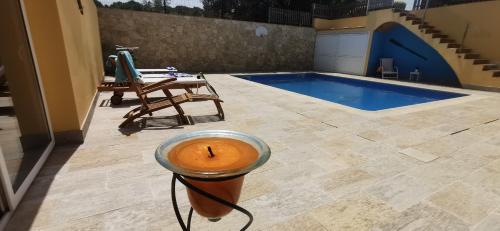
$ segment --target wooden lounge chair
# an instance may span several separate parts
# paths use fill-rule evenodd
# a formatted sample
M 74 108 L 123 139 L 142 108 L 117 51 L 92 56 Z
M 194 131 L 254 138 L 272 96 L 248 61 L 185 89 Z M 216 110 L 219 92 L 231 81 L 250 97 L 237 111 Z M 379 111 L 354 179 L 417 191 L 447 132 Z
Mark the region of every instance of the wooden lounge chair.
M 131 87 L 136 93 L 142 105 L 133 109 L 124 116 L 125 121 L 120 124 L 119 127 L 123 127 L 129 123 L 142 116 L 148 114 L 151 116 L 153 112 L 167 108 L 174 107 L 183 121 L 187 121 L 183 110 L 180 105 L 180 104 L 188 102 L 213 101 L 217 109 L 218 115 L 223 121 L 224 117 L 224 113 L 221 104 L 223 102 L 211 87 L 207 87 L 211 94 L 197 94 L 189 92 L 174 96 L 169 90 L 176 78 L 171 78 L 151 84 L 145 86 L 135 82 L 133 79 L 131 71 L 125 56 L 123 53 L 119 53 L 118 58 L 131 85 Z M 162 91 L 166 97 L 159 100 L 151 101 L 149 100 L 147 95 L 158 91 Z
M 122 103 L 124 92 L 136 92 L 132 88 L 130 82 L 123 82 L 119 83 L 115 82 L 115 78 L 106 76 L 99 86 L 97 88 L 99 92 L 112 91 L 113 95 L 110 100 L 113 105 L 119 105 Z M 190 88 L 195 88 L 208 87 L 206 79 L 193 77 L 188 78 L 184 77 L 178 79 L 170 84 L 170 89 L 183 89 L 187 92 L 192 92 Z M 145 86 L 156 83 L 166 78 L 145 78 L 145 83 L 140 86 Z M 202 72 L 198 75 L 202 77 Z M 173 77 L 169 77 L 170 80 Z

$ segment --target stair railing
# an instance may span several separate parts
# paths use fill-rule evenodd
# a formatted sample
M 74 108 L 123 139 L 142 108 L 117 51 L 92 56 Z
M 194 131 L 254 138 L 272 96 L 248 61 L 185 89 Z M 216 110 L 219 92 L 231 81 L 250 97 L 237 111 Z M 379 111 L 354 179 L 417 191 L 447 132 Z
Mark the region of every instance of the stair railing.
M 469 24 L 470 23 L 466 22 L 464 32 L 462 37 L 461 40 L 460 44 L 462 44 L 463 46 L 464 43 L 469 30 Z
M 425 0 L 426 2 L 422 18 L 422 23 L 426 22 L 425 21 L 425 19 L 429 5 L 429 2 L 432 0 Z

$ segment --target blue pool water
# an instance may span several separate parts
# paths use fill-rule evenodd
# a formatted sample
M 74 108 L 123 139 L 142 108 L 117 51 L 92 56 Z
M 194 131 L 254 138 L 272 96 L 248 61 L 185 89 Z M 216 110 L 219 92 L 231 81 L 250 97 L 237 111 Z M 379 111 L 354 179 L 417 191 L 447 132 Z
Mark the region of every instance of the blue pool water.
M 465 96 L 466 95 L 462 94 L 411 87 L 360 80 L 319 74 L 315 73 L 301 73 L 297 74 L 283 74 L 261 75 L 238 75 L 238 77 L 255 82 L 305 95 L 356 108 L 370 111 L 374 111 L 429 102 Z

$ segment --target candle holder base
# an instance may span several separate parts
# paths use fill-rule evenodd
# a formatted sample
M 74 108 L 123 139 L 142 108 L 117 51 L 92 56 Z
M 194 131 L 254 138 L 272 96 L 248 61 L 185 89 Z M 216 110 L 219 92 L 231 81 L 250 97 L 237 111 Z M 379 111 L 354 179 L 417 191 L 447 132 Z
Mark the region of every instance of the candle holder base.
M 217 222 L 221 220 L 223 218 L 208 218 L 208 221 L 213 222 Z
M 193 212 L 193 208 L 191 206 L 188 216 L 187 223 L 185 223 L 180 213 L 177 202 L 176 197 L 176 193 L 175 188 L 177 179 L 189 189 L 205 197 L 218 203 L 236 210 L 246 215 L 249 219 L 248 223 L 240 230 L 244 231 L 251 225 L 253 221 L 253 215 L 247 210 L 237 205 L 220 198 L 200 189 L 197 187 L 191 184 L 184 179 L 186 177 L 176 173 L 173 173 L 171 185 L 171 195 L 174 211 L 177 219 L 183 231 L 190 231 L 192 216 Z M 211 181 L 218 181 L 227 180 L 243 176 L 241 175 L 232 177 L 220 179 L 198 179 L 196 180 Z M 220 218 L 209 218 L 208 220 L 212 222 L 216 222 L 222 219 Z

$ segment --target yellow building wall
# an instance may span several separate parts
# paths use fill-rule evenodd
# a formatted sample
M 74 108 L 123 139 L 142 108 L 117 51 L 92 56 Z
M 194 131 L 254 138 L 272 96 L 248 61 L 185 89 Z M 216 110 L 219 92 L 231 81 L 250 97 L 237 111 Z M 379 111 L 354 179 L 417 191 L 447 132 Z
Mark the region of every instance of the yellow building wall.
M 313 21 L 313 27 L 317 30 L 329 30 L 336 29 L 351 28 L 362 27 L 366 27 L 367 23 L 367 16 L 362 16 L 360 17 L 344 18 L 340 19 L 332 20 L 316 18 Z
M 487 1 L 481 2 L 435 8 L 429 9 L 424 20 L 446 35 L 460 43 L 464 33 L 465 25 L 469 24 L 469 31 L 464 41 L 465 47 L 472 49 L 474 53 L 478 53 L 483 58 L 489 59 L 494 63 L 500 63 L 500 49 L 498 49 L 498 43 L 500 40 L 500 31 L 497 24 L 500 22 L 500 14 L 495 12 L 500 12 L 500 1 Z M 425 34 L 415 25 L 410 21 L 389 9 L 370 12 L 366 19 L 366 24 L 363 30 L 367 31 L 371 34 L 376 30 L 383 30 L 388 29 L 395 23 L 402 25 L 433 47 L 449 64 L 455 72 L 463 86 L 467 88 L 490 90 L 498 91 L 500 88 L 500 79 L 493 77 L 493 72 L 483 71 L 482 65 L 474 65 L 472 59 L 464 59 L 462 55 L 457 55 L 454 49 L 449 49 L 437 39 L 432 38 L 431 34 Z M 320 21 L 315 26 L 316 29 L 323 31 L 322 28 L 333 27 L 340 25 L 347 28 L 356 26 L 356 22 L 341 19 L 326 21 Z M 329 29 L 328 31 L 334 31 L 338 33 L 348 32 L 353 29 Z M 413 12 L 418 17 L 422 18 L 423 11 Z
M 97 10 L 92 0 L 82 0 L 84 14 L 80 14 L 77 1 L 59 0 L 49 0 L 45 1 L 33 0 L 25 0 L 25 7 L 30 31 L 32 35 L 33 44 L 41 75 L 53 129 L 55 133 L 83 130 L 89 111 L 92 107 L 93 99 L 97 92 L 96 87 L 104 75 L 97 15 Z
M 424 20 L 453 39 L 455 39 L 458 43 L 462 43 L 465 29 L 468 23 L 468 32 L 463 43 L 466 48 L 472 49 L 483 57 L 500 64 L 500 49 L 497 47 L 500 40 L 500 31 L 498 23 L 500 22 L 500 1 L 485 1 L 483 2 L 471 3 L 434 8 L 428 9 Z M 391 21 L 398 21 L 397 15 L 393 14 L 391 10 L 381 10 L 377 11 L 371 11 L 368 16 L 338 19 L 333 20 L 319 19 L 314 19 L 313 26 L 316 30 L 327 30 L 358 27 L 365 27 L 367 31 L 372 31 L 382 24 Z M 423 16 L 423 11 L 412 12 L 419 17 Z
M 67 58 L 78 119 L 80 126 L 84 123 L 97 90 L 97 86 L 104 74 L 101 51 L 101 47 L 97 17 L 97 10 L 92 0 L 82 0 L 83 10 L 83 14 L 81 14 L 76 1 L 61 0 L 57 0 L 59 15 Z
M 39 68 L 50 117 L 52 126 L 54 132 L 58 132 L 67 131 L 79 128 L 79 124 L 73 95 L 73 89 L 71 83 L 70 74 L 66 57 L 66 52 L 63 39 L 56 2 L 50 1 L 25 0 L 25 8 L 28 20 L 29 29 L 32 37 L 32 43 Z
M 451 38 L 461 43 L 467 23 L 469 26 L 468 31 L 463 44 L 468 48 L 472 49 L 483 57 L 500 63 L 500 48 L 498 47 L 500 42 L 500 1 L 487 1 L 480 2 L 428 9 L 424 20 L 440 30 Z M 423 11 L 415 12 L 418 15 L 423 15 Z

